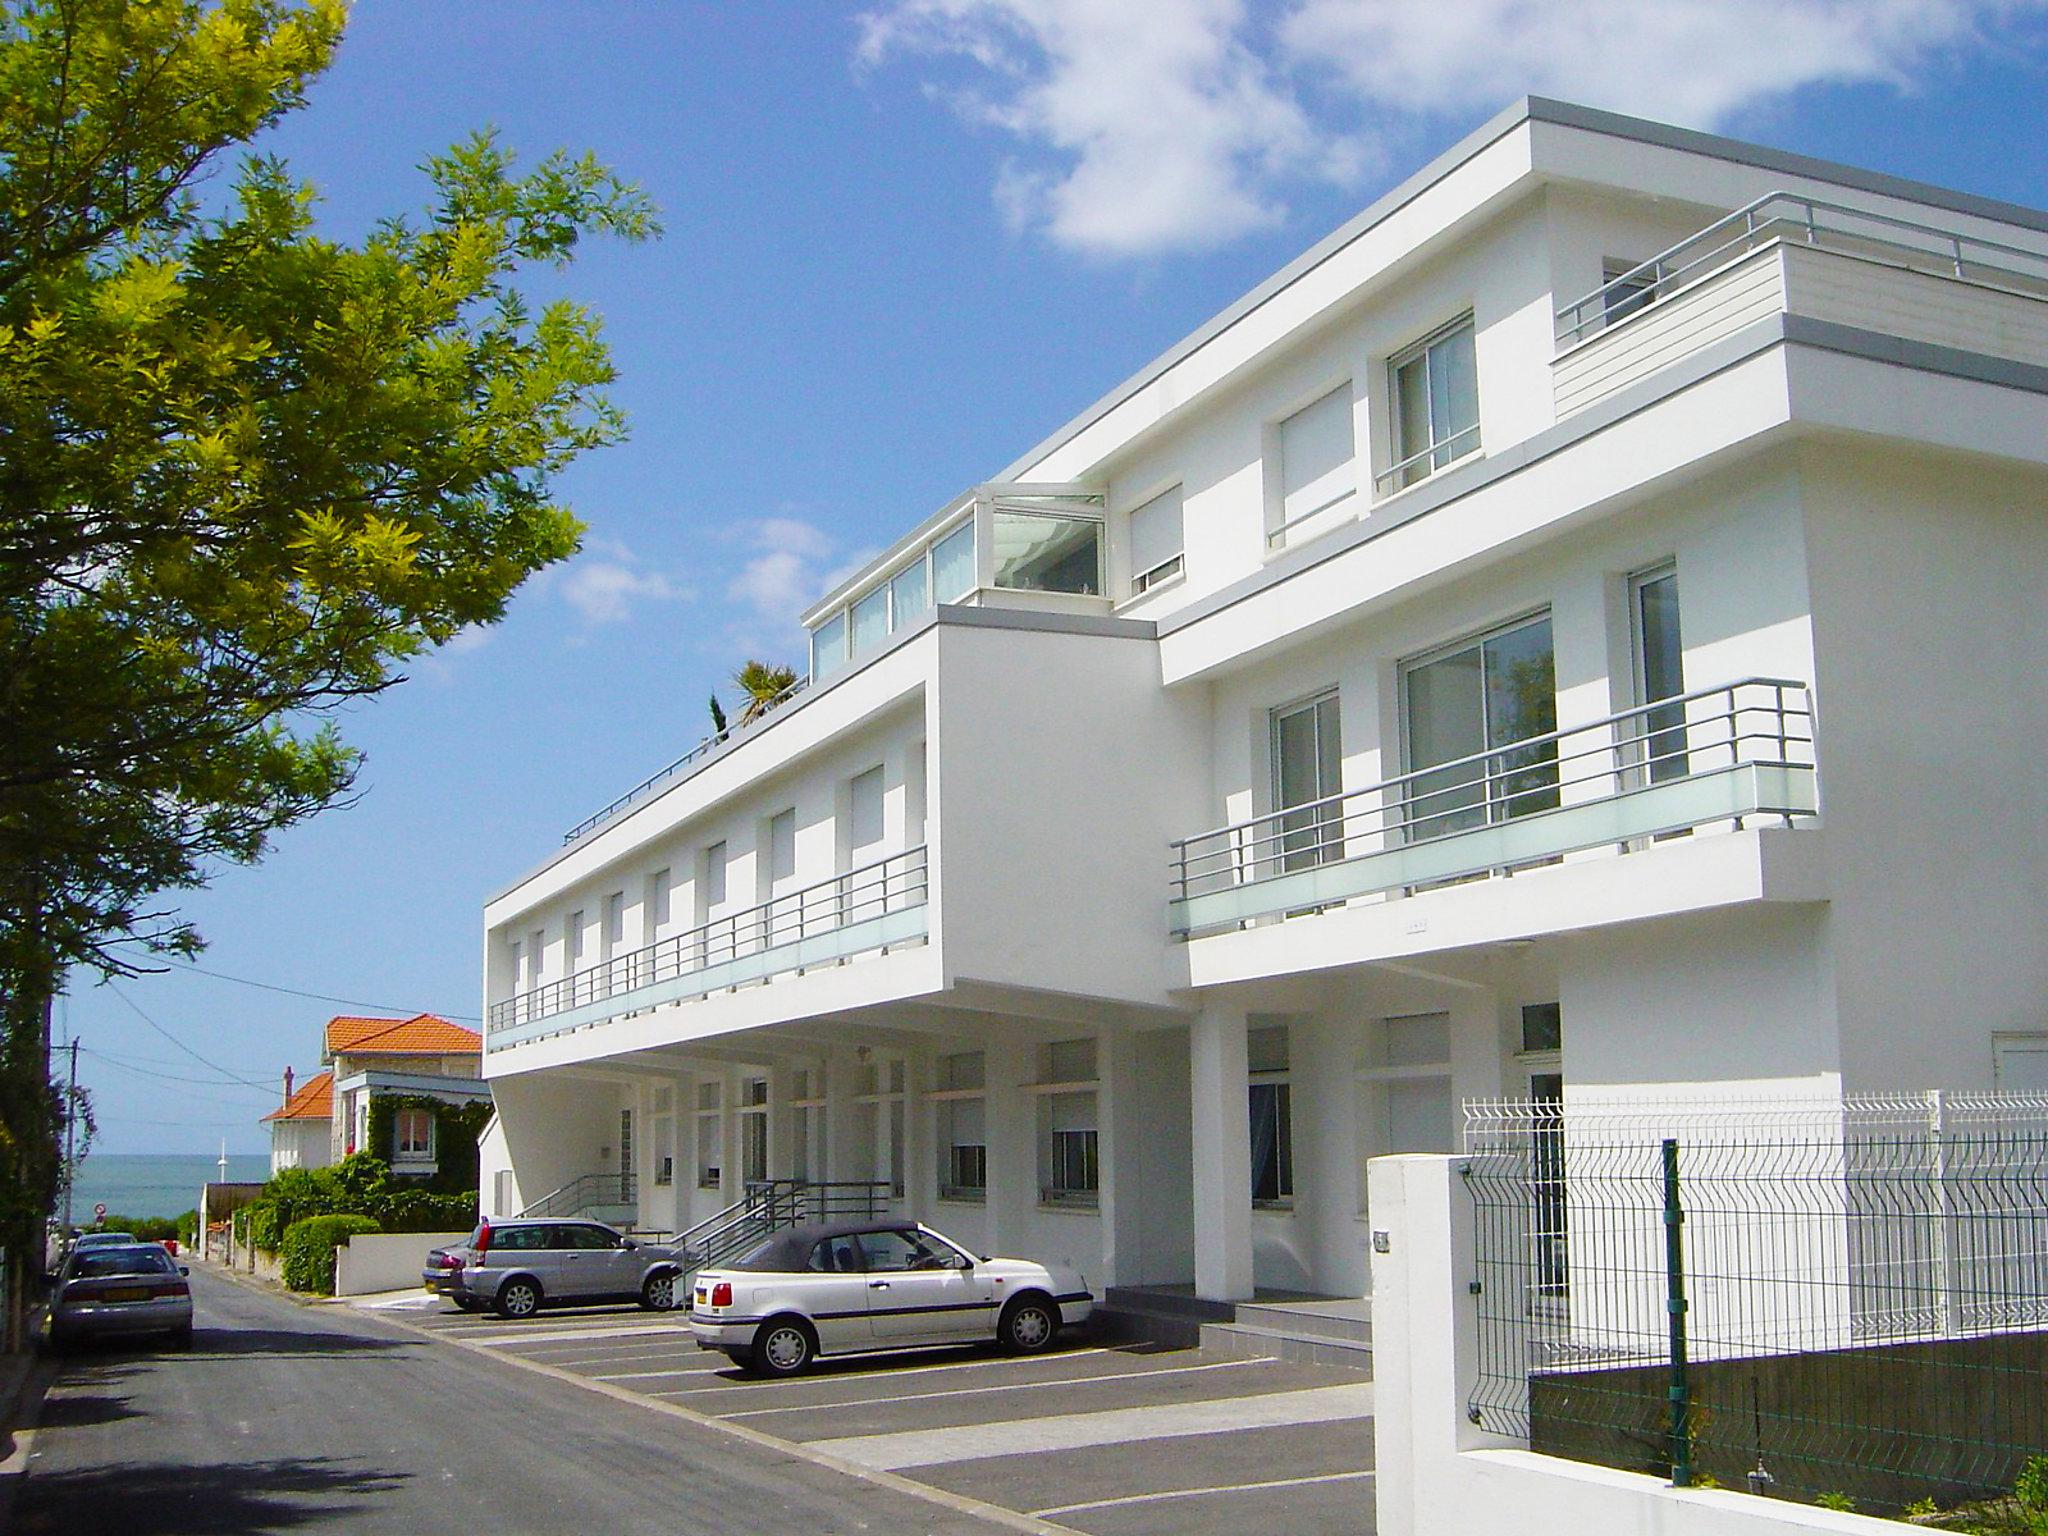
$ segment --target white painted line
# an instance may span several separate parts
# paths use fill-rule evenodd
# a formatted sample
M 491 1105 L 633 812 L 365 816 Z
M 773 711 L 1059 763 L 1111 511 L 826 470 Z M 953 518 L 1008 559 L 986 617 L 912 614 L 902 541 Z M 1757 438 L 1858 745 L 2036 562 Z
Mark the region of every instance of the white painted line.
M 1030 1381 L 808 1404 L 790 1405 L 740 1411 L 720 1416 L 734 1418 L 788 1413 L 854 1409 L 881 1405 L 1050 1387 L 1071 1387 L 1154 1378 L 1275 1363 L 1273 1357 L 1244 1357 L 1200 1365 L 1157 1370 Z
M 972 1368 L 993 1368 L 1018 1365 L 1020 1361 L 1010 1358 L 990 1358 L 961 1361 L 949 1361 L 922 1365 L 892 1366 L 871 1376 L 849 1373 L 839 1376 L 814 1376 L 807 1379 L 814 1385 L 839 1380 L 853 1381 L 878 1379 L 885 1373 L 888 1379 L 915 1374 Z M 649 1393 L 661 1397 L 768 1388 L 788 1385 L 788 1381 L 768 1380 L 736 1380 L 729 1378 L 721 1386 Z M 1037 1358 L 1066 1360 L 1112 1352 L 1122 1352 L 1120 1348 L 1098 1346 L 1061 1352 L 1057 1355 Z M 714 1368 L 723 1371 L 726 1365 Z
M 694 1342 L 694 1335 L 668 1324 L 642 1324 L 608 1328 L 566 1329 L 550 1332 L 531 1330 L 483 1335 L 450 1332 L 450 1337 L 459 1338 L 466 1343 L 489 1346 L 499 1346 L 515 1343 L 537 1345 L 597 1338 L 628 1337 L 666 1333 Z
M 1051 1507 L 1033 1511 L 1034 1516 L 1045 1518 L 1078 1512 L 1169 1500 L 1303 1486 L 1336 1482 L 1371 1479 L 1377 1475 L 1372 1471 L 1358 1471 L 1240 1484 L 1162 1491 Z
M 586 1373 L 589 1379 L 609 1382 L 638 1380 L 702 1374 L 714 1367 L 700 1365 L 665 1370 L 624 1373 Z
M 377 1311 L 388 1310 L 417 1310 L 438 1309 L 441 1305 L 441 1298 L 433 1295 L 403 1295 L 396 1297 L 374 1300 L 368 1299 L 352 1301 L 346 1304 L 356 1309 Z
M 595 1364 L 614 1364 L 643 1362 L 661 1359 L 667 1351 L 649 1350 L 644 1352 L 630 1354 L 615 1352 L 599 1356 L 571 1358 L 543 1357 L 550 1364 L 570 1368 Z M 731 1363 L 722 1358 L 715 1363 L 705 1362 L 694 1368 L 702 1369 L 728 1369 Z M 697 1353 L 692 1345 L 692 1353 L 684 1358 L 697 1359 Z
M 810 1448 L 847 1461 L 888 1471 L 960 1461 L 1208 1434 L 1233 1430 L 1367 1418 L 1373 1414 L 1374 1384 L 1359 1384 L 978 1425 L 807 1441 Z

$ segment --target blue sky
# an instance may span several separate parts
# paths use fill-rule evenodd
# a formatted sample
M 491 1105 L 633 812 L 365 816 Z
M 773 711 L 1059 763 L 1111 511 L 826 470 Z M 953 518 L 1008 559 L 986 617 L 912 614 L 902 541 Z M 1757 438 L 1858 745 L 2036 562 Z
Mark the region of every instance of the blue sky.
M 522 591 L 505 622 L 415 666 L 411 682 L 346 717 L 345 732 L 368 753 L 360 802 L 285 834 L 259 868 L 226 870 L 182 905 L 210 940 L 206 970 L 400 1010 L 477 1014 L 483 899 L 546 855 L 567 827 L 702 737 L 706 696 L 746 656 L 798 660 L 797 610 L 850 565 L 1016 454 L 1514 97 L 1532 91 L 1661 118 L 2032 205 L 2048 207 L 2048 148 L 2040 132 L 2048 67 L 2045 0 L 1584 0 L 1567 12 L 1522 0 L 1284 0 L 873 0 L 867 4 L 360 0 L 339 61 L 302 111 L 263 143 L 324 193 L 323 218 L 341 235 L 422 200 L 422 158 L 486 123 L 525 153 L 589 148 L 651 191 L 668 228 L 658 245 L 593 247 L 560 284 L 604 313 L 633 438 L 575 467 L 560 487 L 590 526 L 585 553 Z M 177 970 L 104 987 L 81 975 L 61 1007 L 110 1152 L 260 1150 L 281 1069 L 316 1070 L 320 1025 L 340 1007 Z

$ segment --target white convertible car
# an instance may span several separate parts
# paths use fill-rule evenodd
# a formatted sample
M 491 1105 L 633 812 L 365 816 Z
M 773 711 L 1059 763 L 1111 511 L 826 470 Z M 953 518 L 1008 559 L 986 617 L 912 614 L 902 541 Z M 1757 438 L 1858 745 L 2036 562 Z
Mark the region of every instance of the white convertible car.
M 740 1365 L 769 1375 L 789 1376 L 804 1370 L 816 1356 L 928 1345 L 993 1340 L 1011 1350 L 1027 1354 L 1049 1347 L 1062 1325 L 1085 1321 L 1095 1303 L 1084 1276 L 1070 1266 L 978 1257 L 930 1228 L 898 1220 L 799 1226 L 778 1233 L 735 1262 L 696 1274 L 690 1294 L 690 1322 L 700 1348 L 722 1351 Z

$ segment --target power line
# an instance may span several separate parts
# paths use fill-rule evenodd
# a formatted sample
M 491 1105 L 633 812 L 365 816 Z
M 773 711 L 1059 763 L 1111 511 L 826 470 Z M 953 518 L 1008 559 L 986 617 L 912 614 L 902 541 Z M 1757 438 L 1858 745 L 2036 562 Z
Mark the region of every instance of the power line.
M 254 980 L 212 970 L 172 957 L 172 964 L 203 976 L 276 993 L 350 1006 L 374 1009 L 380 1012 L 410 1017 L 422 1013 L 433 1013 L 440 1017 L 468 1022 L 479 1022 L 481 1017 L 428 1009 L 409 1009 Z
M 275 1101 L 278 1097 L 277 1089 L 261 1090 L 236 1080 L 231 1082 L 216 1078 L 202 1078 L 178 1075 L 157 1069 L 134 1066 L 104 1052 L 80 1046 L 81 1053 L 113 1067 L 153 1081 L 168 1081 L 208 1087 L 230 1093 L 259 1094 Z
M 110 981 L 105 983 L 124 1004 L 154 1030 L 184 1053 L 212 1071 L 234 1082 L 263 1091 L 267 1096 L 274 1092 L 270 1085 L 243 1078 L 203 1056 L 173 1035 L 145 1012 L 116 985 Z

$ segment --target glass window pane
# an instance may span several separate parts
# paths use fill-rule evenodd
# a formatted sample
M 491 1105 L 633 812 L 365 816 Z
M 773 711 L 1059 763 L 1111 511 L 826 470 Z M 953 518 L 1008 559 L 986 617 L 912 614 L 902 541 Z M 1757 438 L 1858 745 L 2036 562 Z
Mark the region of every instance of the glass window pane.
M 705 856 L 705 902 L 708 908 L 723 905 L 727 898 L 727 845 L 722 841 L 707 848 Z
M 1289 1031 L 1285 1025 L 1255 1027 L 1247 1031 L 1247 1052 L 1248 1068 L 1251 1072 L 1286 1071 L 1289 1065 Z
M 1338 700 L 1330 696 L 1274 716 L 1274 758 L 1276 809 L 1322 801 L 1341 792 Z M 1285 870 L 1304 868 L 1342 857 L 1341 806 L 1329 805 L 1281 818 L 1281 854 Z
M 921 559 L 895 576 L 891 583 L 892 605 L 892 629 L 901 630 L 929 609 L 929 596 L 925 561 Z
M 1427 358 L 1419 355 L 1394 370 L 1396 414 L 1398 433 L 1396 462 L 1406 462 L 1430 447 Z M 1427 465 L 1417 464 L 1404 473 L 1402 484 L 1421 477 Z
M 1486 709 L 1489 746 L 1499 746 L 1552 732 L 1556 729 L 1554 665 L 1550 622 L 1547 617 L 1485 641 Z M 1497 815 L 1518 816 L 1554 808 L 1559 804 L 1555 740 L 1497 753 L 1491 761 L 1495 777 L 1492 794 Z
M 1177 486 L 1133 509 L 1130 515 L 1131 567 L 1134 577 L 1141 577 L 1178 558 L 1183 553 L 1183 521 L 1182 488 Z
M 1101 524 L 1093 519 L 1011 512 L 999 509 L 992 514 L 992 535 L 994 542 L 994 585 L 1000 588 L 1092 595 L 1100 593 L 1099 557 Z
M 855 777 L 850 783 L 850 811 L 849 844 L 857 853 L 880 843 L 884 833 L 884 790 L 883 769 L 878 766 Z M 855 857 L 855 864 L 863 862 L 862 858 Z
M 1636 633 L 1642 702 L 1649 703 L 1678 696 L 1684 693 L 1678 595 L 1675 572 L 1668 572 L 1636 583 Z M 1662 782 L 1686 776 L 1688 769 L 1682 704 L 1649 711 L 1638 728 L 1644 733 L 1651 782 Z
M 1280 424 L 1282 523 L 1291 523 L 1334 503 L 1355 490 L 1352 390 L 1347 382 Z
M 812 671 L 815 678 L 822 679 L 832 675 L 842 668 L 846 659 L 846 615 L 842 612 L 833 615 L 812 630 Z
M 1474 646 L 1408 670 L 1405 680 L 1410 768 L 1419 770 L 1473 756 L 1486 748 L 1481 647 Z M 1420 773 L 1408 784 L 1407 833 L 1411 839 L 1429 838 L 1485 822 L 1482 764 L 1475 762 L 1433 773 Z
M 794 876 L 796 861 L 796 814 L 793 808 L 777 814 L 769 823 L 770 881 L 781 881 Z
M 971 520 L 934 545 L 931 552 L 933 600 L 938 603 L 957 602 L 974 591 L 977 585 L 974 524 Z
M 1431 346 L 1429 357 L 1431 396 L 1431 428 L 1438 451 L 1431 461 L 1436 468 L 1478 447 L 1478 413 L 1474 332 L 1468 324 Z
M 889 633 L 889 593 L 887 587 L 880 587 L 859 600 L 852 608 L 851 643 L 852 654 L 856 657 L 869 653 L 880 646 Z

